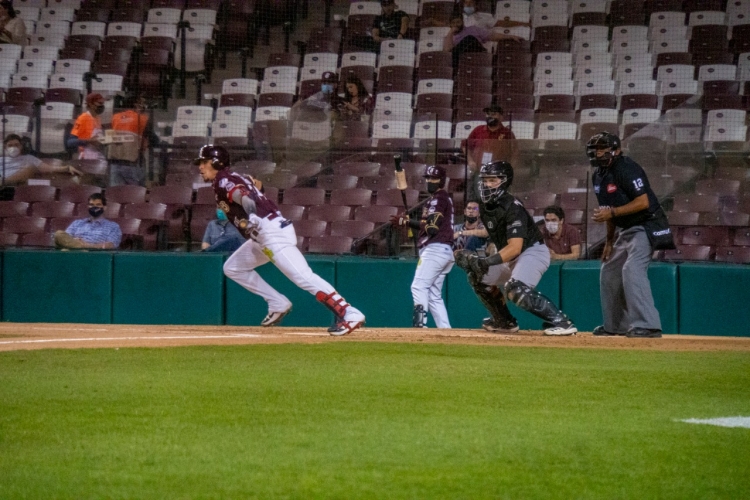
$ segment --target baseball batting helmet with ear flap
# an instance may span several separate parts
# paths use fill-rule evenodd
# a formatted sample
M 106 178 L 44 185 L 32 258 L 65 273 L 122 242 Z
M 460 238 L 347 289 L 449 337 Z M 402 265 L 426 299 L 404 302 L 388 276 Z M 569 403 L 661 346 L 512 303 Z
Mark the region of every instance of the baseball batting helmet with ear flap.
M 423 177 L 435 179 L 439 179 L 441 188 L 445 186 L 446 178 L 447 174 L 445 168 L 437 165 L 431 165 L 426 167 Z
M 198 157 L 194 159 L 193 164 L 198 165 L 202 162 L 208 160 L 212 160 L 212 165 L 215 170 L 221 170 L 230 166 L 230 156 L 227 150 L 221 146 L 217 146 L 211 144 L 201 147 Z
M 483 203 L 489 203 L 497 201 L 509 188 L 512 184 L 514 173 L 513 168 L 510 163 L 503 161 L 496 161 L 484 164 L 480 168 L 479 190 L 481 199 Z M 482 179 L 496 177 L 501 179 L 501 183 L 497 186 L 493 188 L 486 186 Z
M 589 157 L 590 163 L 593 167 L 599 167 L 606 168 L 611 164 L 616 155 L 615 151 L 621 148 L 621 143 L 620 138 L 616 135 L 605 131 L 595 135 L 590 138 L 586 145 L 587 156 Z M 601 156 L 597 156 L 597 150 L 603 150 L 606 152 Z

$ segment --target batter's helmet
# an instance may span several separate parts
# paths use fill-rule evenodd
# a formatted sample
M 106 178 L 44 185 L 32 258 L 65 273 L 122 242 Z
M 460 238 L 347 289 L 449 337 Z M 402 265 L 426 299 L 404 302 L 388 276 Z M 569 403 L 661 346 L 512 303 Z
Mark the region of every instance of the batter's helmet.
M 221 170 L 230 166 L 230 156 L 227 150 L 221 146 L 217 146 L 211 144 L 201 147 L 198 157 L 194 159 L 193 164 L 198 165 L 205 160 L 212 160 L 212 165 L 215 170 Z
M 445 168 L 440 166 L 435 165 L 431 165 L 426 167 L 423 177 L 433 179 L 438 179 L 440 182 L 440 186 L 441 188 L 445 186 L 446 178 L 446 172 Z
M 608 167 L 616 156 L 615 151 L 621 148 L 621 143 L 620 139 L 617 135 L 607 132 L 602 132 L 591 137 L 586 145 L 587 156 L 589 157 L 590 163 L 593 167 L 602 168 Z M 602 156 L 597 156 L 597 150 L 606 150 Z
M 489 203 L 497 201 L 509 188 L 512 184 L 514 173 L 512 165 L 504 161 L 496 161 L 483 164 L 480 169 L 479 193 L 483 203 Z M 486 186 L 483 180 L 491 177 L 496 177 L 501 179 L 501 183 L 497 186 L 493 188 Z

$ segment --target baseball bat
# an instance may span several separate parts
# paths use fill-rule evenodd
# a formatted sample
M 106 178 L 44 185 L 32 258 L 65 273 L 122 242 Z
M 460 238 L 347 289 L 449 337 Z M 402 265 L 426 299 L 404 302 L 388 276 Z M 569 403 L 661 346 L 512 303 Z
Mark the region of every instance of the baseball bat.
M 393 156 L 395 167 L 395 175 L 398 189 L 400 190 L 405 212 L 408 213 L 409 209 L 405 191 L 408 187 L 406 180 L 405 173 L 401 165 L 402 156 L 397 154 Z M 409 226 L 408 232 L 408 236 L 414 240 L 414 244 L 415 256 L 419 256 L 418 249 L 417 235 L 412 230 Z

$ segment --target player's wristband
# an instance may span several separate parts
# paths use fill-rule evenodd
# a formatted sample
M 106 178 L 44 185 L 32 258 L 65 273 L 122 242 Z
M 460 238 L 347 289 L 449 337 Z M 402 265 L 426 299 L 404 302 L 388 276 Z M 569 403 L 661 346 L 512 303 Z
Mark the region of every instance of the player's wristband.
M 486 262 L 491 266 L 501 264 L 503 263 L 502 255 L 498 252 L 486 258 Z

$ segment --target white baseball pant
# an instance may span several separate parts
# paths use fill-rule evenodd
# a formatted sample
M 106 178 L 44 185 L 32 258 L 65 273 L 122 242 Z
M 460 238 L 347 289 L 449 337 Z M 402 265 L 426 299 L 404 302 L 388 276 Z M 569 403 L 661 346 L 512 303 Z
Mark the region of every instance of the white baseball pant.
M 336 290 L 332 285 L 312 271 L 302 254 L 296 246 L 297 240 L 293 225 L 280 226 L 284 220 L 279 217 L 273 220 L 262 219 L 258 228 L 257 242 L 250 238 L 226 260 L 223 268 L 225 275 L 253 293 L 262 297 L 268 304 L 270 312 L 285 312 L 292 304 L 290 300 L 272 287 L 257 273 L 256 268 L 270 261 L 289 279 L 299 287 L 315 296 L 319 291 L 329 295 Z M 357 320 L 362 314 L 359 310 L 349 304 L 344 320 Z
M 446 308 L 442 296 L 442 287 L 446 277 L 454 265 L 455 260 L 451 246 L 439 242 L 425 246 L 420 252 L 420 257 L 411 287 L 414 304 L 421 305 L 426 312 L 430 312 L 438 328 L 451 328 Z

